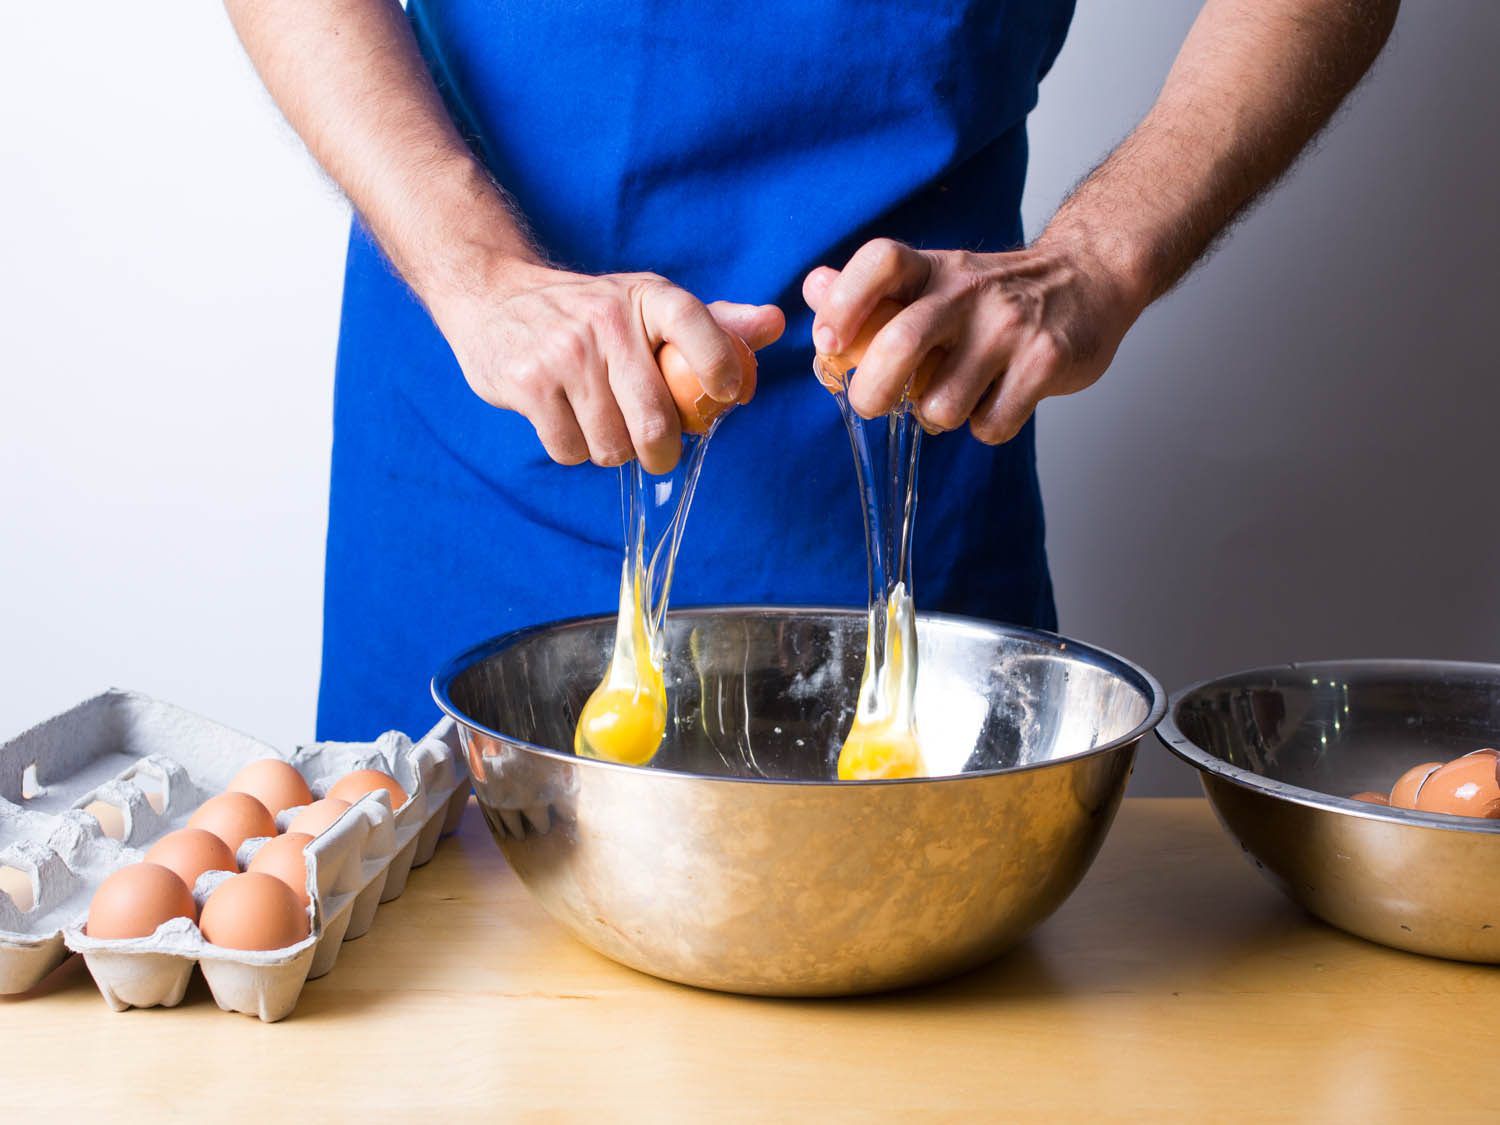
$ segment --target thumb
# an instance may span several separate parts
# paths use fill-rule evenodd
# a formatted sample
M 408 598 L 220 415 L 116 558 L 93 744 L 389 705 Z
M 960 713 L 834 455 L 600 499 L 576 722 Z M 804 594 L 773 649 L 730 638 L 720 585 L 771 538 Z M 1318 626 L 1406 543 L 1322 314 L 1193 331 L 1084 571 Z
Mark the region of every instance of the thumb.
M 723 328 L 738 335 L 753 351 L 766 347 L 780 338 L 785 329 L 785 316 L 776 305 L 751 305 L 717 300 L 706 307 Z

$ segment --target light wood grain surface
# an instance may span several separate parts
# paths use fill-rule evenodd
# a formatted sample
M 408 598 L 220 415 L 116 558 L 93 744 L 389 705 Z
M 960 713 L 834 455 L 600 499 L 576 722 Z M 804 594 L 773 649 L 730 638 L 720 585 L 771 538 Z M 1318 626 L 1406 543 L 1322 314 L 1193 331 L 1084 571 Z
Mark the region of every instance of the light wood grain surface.
M 739 1118 L 865 1117 L 1346 1121 L 1500 1119 L 1500 970 L 1428 960 L 1383 949 L 1319 925 L 1286 903 L 1246 865 L 1201 800 L 1128 800 L 1100 857 L 1076 895 L 1024 945 L 993 966 L 934 988 L 872 999 L 803 1002 L 739 998 L 669 985 L 616 966 L 573 942 L 533 904 L 507 870 L 475 809 L 364 938 L 345 945 L 333 973 L 307 986 L 295 1015 L 276 1026 L 219 1011 L 198 979 L 180 1009 L 110 1013 L 75 957 L 33 996 L 0 1001 L 0 1102 L 5 1120 L 237 1119 L 386 1121 L 520 1114 L 697 1121 Z

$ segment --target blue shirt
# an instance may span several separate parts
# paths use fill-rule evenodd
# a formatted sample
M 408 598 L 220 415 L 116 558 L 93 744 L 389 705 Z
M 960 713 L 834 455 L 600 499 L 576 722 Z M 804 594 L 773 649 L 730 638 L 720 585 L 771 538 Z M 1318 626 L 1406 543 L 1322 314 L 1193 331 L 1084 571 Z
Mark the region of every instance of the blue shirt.
M 811 375 L 810 314 L 799 296 L 802 277 L 817 264 L 841 265 L 864 240 L 887 235 L 924 247 L 1002 250 L 1022 243 L 1019 208 L 1026 161 L 1025 119 L 1068 28 L 1072 0 L 862 0 L 723 4 L 705 0 L 414 0 L 408 11 L 422 50 L 458 126 L 518 204 L 553 260 L 589 272 L 654 270 L 703 298 L 780 304 L 789 321 L 783 341 L 761 353 L 758 396 L 723 422 L 710 448 L 679 558 L 672 603 L 863 604 L 865 589 L 863 533 L 850 451 L 835 405 Z M 362 739 L 393 726 L 417 734 L 436 718 L 426 684 L 439 663 L 468 644 L 524 624 L 615 609 L 621 541 L 616 470 L 550 463 L 525 418 L 486 405 L 469 390 L 448 347 L 424 310 L 356 221 L 349 246 L 336 378 L 319 738 Z M 1034 458 L 1033 425 L 1011 443 L 990 449 L 962 431 L 924 442 L 914 560 L 918 606 L 1049 628 L 1056 627 Z

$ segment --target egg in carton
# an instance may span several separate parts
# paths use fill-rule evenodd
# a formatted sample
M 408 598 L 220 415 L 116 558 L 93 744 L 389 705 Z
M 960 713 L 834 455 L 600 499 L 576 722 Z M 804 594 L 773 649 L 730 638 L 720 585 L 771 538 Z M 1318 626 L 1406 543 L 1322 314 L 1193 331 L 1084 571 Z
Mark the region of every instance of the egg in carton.
M 379 904 L 401 893 L 411 868 L 431 858 L 439 837 L 458 827 L 468 790 L 452 722 L 445 719 L 417 744 L 394 731 L 371 743 L 323 743 L 301 748 L 288 758 L 269 746 L 176 707 L 133 693 L 110 690 L 0 746 L 0 891 L 14 889 L 28 905 L 0 892 L 0 993 L 24 991 L 37 983 L 72 949 L 81 953 L 111 1008 L 180 1003 L 196 962 L 221 1007 L 276 1021 L 292 1011 L 304 981 L 331 970 L 341 943 L 367 931 Z M 245 763 L 262 757 L 288 760 L 301 771 L 318 798 L 349 769 L 378 768 L 397 778 L 408 797 L 396 810 L 383 793 L 365 795 L 307 848 L 310 936 L 289 948 L 265 952 L 223 949 L 208 942 L 187 918 L 170 921 L 146 938 L 103 940 L 88 937 L 83 925 L 92 893 L 111 871 L 140 859 L 155 838 L 183 826 L 202 800 L 222 790 Z M 192 890 L 199 907 L 230 872 L 207 872 Z M 236 858 L 243 869 L 267 841 L 263 837 L 244 842 Z M 276 818 L 281 832 L 300 810 L 288 808 Z M 122 840 L 108 838 L 106 823 Z

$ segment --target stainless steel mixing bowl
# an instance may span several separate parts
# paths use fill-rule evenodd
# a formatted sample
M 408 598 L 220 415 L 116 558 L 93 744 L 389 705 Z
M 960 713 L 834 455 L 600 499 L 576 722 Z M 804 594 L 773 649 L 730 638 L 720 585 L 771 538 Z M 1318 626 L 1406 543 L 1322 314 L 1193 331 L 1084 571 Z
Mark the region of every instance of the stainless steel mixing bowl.
M 672 613 L 665 634 L 671 718 L 667 743 L 649 768 L 580 759 L 568 753 L 579 709 L 603 673 L 615 624 L 612 618 L 580 620 L 515 632 L 465 652 L 434 677 L 434 698 L 460 725 L 478 800 L 509 865 L 548 911 L 583 942 L 617 961 L 660 977 L 714 989 L 772 995 L 831 995 L 880 990 L 937 979 L 983 962 L 1017 941 L 1061 903 L 1086 871 L 1113 819 L 1140 739 L 1162 717 L 1165 697 L 1151 676 L 1113 655 L 1044 633 L 951 617 L 920 617 L 918 716 L 931 764 L 952 776 L 903 781 L 841 783 L 830 780 L 832 764 L 852 713 L 864 656 L 865 614 L 825 609 L 729 608 Z
M 1410 660 L 1359 660 L 1284 665 L 1248 671 L 1194 685 L 1177 694 L 1157 737 L 1196 768 L 1220 820 L 1260 870 L 1292 899 L 1331 924 L 1376 942 L 1424 954 L 1471 961 L 1500 962 L 1500 822 L 1391 809 L 1347 799 L 1360 790 L 1387 791 L 1404 770 L 1428 760 L 1445 761 L 1481 747 L 1500 745 L 1500 665 Z

